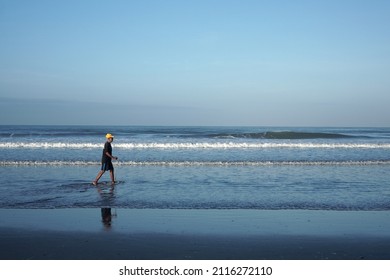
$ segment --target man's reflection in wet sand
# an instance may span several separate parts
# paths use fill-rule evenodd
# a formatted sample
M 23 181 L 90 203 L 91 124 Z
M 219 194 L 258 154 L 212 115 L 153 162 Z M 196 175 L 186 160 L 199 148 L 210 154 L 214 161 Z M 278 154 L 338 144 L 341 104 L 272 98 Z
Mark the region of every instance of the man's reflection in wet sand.
M 108 206 L 112 205 L 113 201 L 115 197 L 115 192 L 114 194 L 115 186 L 113 185 L 108 188 L 109 189 L 98 186 L 97 190 L 101 197 L 102 201 L 102 205 L 107 205 L 107 207 L 105 207 L 101 208 L 101 213 L 102 221 L 105 230 L 110 230 L 112 226 L 112 219 L 113 215 L 112 214 L 112 209 Z
M 112 223 L 112 217 L 111 208 L 101 208 L 101 210 L 102 222 L 106 230 L 107 228 L 107 230 L 111 229 Z

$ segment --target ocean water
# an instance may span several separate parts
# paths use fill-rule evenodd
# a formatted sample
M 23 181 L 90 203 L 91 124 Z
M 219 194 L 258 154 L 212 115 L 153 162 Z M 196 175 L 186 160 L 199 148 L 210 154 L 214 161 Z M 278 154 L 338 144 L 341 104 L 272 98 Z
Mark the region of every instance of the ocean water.
M 98 208 L 102 207 L 144 209 L 277 209 L 350 210 L 359 211 L 390 210 L 390 128 L 335 128 L 267 127 L 186 127 L 100 126 L 0 126 L 0 165 L 1 185 L 0 208 Z M 100 168 L 100 160 L 107 132 L 114 134 L 113 153 L 120 161 L 114 161 L 116 179 L 119 183 L 113 187 L 109 183 L 108 171 L 102 178 L 103 184 L 97 187 L 90 185 Z

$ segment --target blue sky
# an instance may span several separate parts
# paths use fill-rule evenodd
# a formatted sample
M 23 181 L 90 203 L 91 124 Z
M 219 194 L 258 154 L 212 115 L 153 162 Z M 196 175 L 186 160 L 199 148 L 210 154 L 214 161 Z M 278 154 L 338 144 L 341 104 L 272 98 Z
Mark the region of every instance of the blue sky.
M 390 16 L 390 1 L 304 1 L 228 0 L 160 1 L 156 0 L 130 1 L 0 1 L 0 124 L 189 125 L 321 126 L 390 126 Z

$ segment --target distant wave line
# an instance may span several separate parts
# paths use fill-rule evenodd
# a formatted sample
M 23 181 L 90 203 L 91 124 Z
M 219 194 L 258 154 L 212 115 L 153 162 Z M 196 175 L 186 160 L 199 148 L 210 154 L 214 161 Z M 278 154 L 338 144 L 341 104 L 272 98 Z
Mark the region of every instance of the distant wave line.
M 267 132 L 243 133 L 221 133 L 207 135 L 210 137 L 221 138 L 241 138 L 264 139 L 322 139 L 320 138 L 326 139 L 330 139 L 347 138 L 358 137 L 355 136 L 337 133 L 312 132 L 286 131 L 265 131 Z
M 131 135 L 156 135 L 180 137 L 190 137 L 213 138 L 241 138 L 264 139 L 309 139 L 332 138 L 342 138 L 363 137 L 361 136 L 356 136 L 338 133 L 316 132 L 290 131 L 272 131 L 250 132 L 236 132 L 238 133 L 217 130 L 213 132 L 207 131 L 201 132 L 203 131 L 179 130 L 160 130 L 151 129 L 153 130 L 135 131 L 127 131 L 129 132 L 122 131 L 114 134 L 124 137 Z M 0 133 L 0 137 L 8 137 L 12 138 L 27 137 L 61 137 L 72 136 L 76 133 L 83 136 L 100 136 L 104 135 L 104 131 L 100 130 L 96 131 L 88 130 L 74 131 L 76 130 L 66 131 L 46 130 L 48 131 L 15 132 L 4 132 Z
M 359 148 L 366 149 L 390 149 L 390 143 L 285 143 L 287 142 L 279 143 L 257 143 L 221 142 L 200 142 L 188 143 L 184 142 L 174 143 L 162 143 L 154 142 L 152 143 L 119 143 L 113 144 L 114 147 L 120 149 L 202 149 L 259 149 L 282 148 L 288 148 L 311 149 L 315 148 L 332 149 L 342 148 L 345 149 L 355 149 Z M 54 142 L 5 142 L 0 144 L 0 149 L 99 149 L 103 148 L 103 144 L 91 143 L 76 143 Z
M 227 166 L 271 166 L 361 166 L 384 165 L 390 165 L 390 160 L 368 160 L 366 161 L 120 161 L 116 162 L 116 165 L 121 166 L 170 166 L 174 167 L 211 166 L 219 167 Z M 0 166 L 97 166 L 101 163 L 97 161 L 62 161 L 0 161 Z

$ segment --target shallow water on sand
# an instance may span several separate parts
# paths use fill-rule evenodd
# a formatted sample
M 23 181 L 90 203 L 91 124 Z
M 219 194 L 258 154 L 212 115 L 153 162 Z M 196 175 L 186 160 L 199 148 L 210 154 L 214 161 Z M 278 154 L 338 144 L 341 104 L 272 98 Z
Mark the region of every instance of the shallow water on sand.
M 102 183 L 95 188 L 91 183 L 99 168 L 98 166 L 78 167 L 50 167 L 46 166 L 24 167 L 7 167 L 1 167 L 7 178 L 18 178 L 1 185 L 2 195 L 0 202 L 0 208 L 56 208 L 99 207 L 177 209 L 302 209 L 329 210 L 390 210 L 390 189 L 384 179 L 390 171 L 390 166 L 291 166 L 251 167 L 247 166 L 211 167 L 200 166 L 196 167 L 120 166 L 116 167 L 116 176 L 119 180 L 119 184 L 113 186 L 108 182 L 109 178 L 108 174 L 103 175 Z

